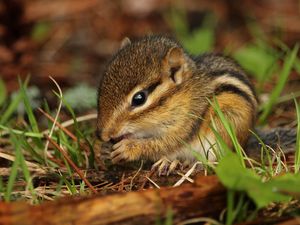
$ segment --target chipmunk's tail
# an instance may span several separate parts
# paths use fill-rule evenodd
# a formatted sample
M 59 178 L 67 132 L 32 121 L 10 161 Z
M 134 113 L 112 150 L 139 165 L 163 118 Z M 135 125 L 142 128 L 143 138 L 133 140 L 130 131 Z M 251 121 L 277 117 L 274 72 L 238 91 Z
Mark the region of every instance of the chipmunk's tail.
M 286 154 L 294 152 L 296 148 L 297 133 L 296 129 L 292 128 L 276 128 L 269 130 L 265 130 L 255 129 L 254 133 L 260 138 L 265 145 L 271 148 L 277 152 L 281 151 Z M 245 148 L 245 151 L 247 155 L 251 158 L 257 159 L 261 157 L 261 154 L 262 144 L 254 134 L 252 134 L 249 138 L 249 139 Z

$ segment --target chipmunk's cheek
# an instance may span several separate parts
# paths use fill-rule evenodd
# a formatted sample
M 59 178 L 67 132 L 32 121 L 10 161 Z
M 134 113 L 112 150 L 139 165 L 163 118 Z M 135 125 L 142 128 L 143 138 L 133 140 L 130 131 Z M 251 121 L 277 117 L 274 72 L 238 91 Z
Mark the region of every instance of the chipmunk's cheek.
M 112 146 L 113 151 L 111 154 L 112 163 L 115 164 L 123 162 L 136 160 L 138 157 L 137 149 L 133 141 L 129 139 L 124 139 Z

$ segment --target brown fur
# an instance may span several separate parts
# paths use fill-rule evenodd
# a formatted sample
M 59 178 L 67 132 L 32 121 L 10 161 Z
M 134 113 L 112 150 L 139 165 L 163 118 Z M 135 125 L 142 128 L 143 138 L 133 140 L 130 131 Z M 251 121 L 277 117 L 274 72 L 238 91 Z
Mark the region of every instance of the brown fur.
M 218 102 L 220 108 L 224 114 L 227 120 L 232 124 L 235 129 L 235 132 L 239 141 L 241 145 L 244 145 L 249 135 L 249 130 L 252 126 L 253 120 L 254 120 L 251 105 L 247 102 L 241 97 L 235 94 L 229 93 L 223 93 L 216 97 L 216 101 Z M 211 119 L 213 119 L 215 123 L 217 130 L 225 142 L 229 147 L 233 147 L 232 146 L 231 140 L 220 119 L 214 110 L 212 106 L 210 106 L 205 116 L 204 122 L 200 131 L 200 135 L 205 136 L 212 132 L 210 128 L 211 123 Z
M 243 144 L 247 138 L 249 129 L 253 126 L 257 102 L 251 85 L 242 69 L 230 59 L 217 55 L 208 54 L 195 58 L 190 57 L 177 42 L 164 37 L 150 36 L 133 43 L 126 41 L 123 47 L 117 52 L 108 65 L 99 88 L 98 101 L 98 120 L 97 124 L 101 138 L 105 141 L 126 136 L 114 146 L 114 150 L 112 154 L 113 162 L 118 162 L 122 160 L 130 161 L 142 158 L 157 160 L 165 156 L 175 155 L 184 151 L 184 143 L 190 144 L 198 134 L 204 134 L 209 132 L 210 117 L 213 116 L 216 120 L 219 131 L 228 144 L 230 144 L 228 137 L 208 102 L 215 94 L 221 108 L 228 120 L 234 124 L 239 141 Z M 136 92 L 146 89 L 153 83 L 158 83 L 157 87 L 150 93 L 146 102 L 138 107 L 131 107 L 131 98 Z

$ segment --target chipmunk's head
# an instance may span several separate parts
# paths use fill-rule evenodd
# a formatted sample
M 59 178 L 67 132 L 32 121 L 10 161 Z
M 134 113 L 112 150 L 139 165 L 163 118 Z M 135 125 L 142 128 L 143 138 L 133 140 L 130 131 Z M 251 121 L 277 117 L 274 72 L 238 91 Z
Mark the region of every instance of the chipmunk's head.
M 176 94 L 180 88 L 191 75 L 194 63 L 177 43 L 166 38 L 154 36 L 150 36 L 133 43 L 126 39 L 122 44 L 121 49 L 117 52 L 108 65 L 105 71 L 99 88 L 98 101 L 98 119 L 97 124 L 99 137 L 104 141 L 114 140 L 118 141 L 124 138 L 146 138 L 160 135 L 175 124 L 181 110 L 178 106 L 182 105 L 187 100 L 182 98 L 182 93 Z

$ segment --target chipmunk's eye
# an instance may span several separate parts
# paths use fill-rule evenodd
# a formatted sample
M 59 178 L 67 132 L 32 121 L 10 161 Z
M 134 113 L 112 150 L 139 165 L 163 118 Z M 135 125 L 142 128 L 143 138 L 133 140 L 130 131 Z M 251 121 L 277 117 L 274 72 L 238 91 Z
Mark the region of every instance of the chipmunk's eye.
M 147 92 L 145 91 L 140 91 L 135 94 L 134 95 L 132 99 L 131 105 L 134 106 L 140 106 L 144 104 L 146 102 L 147 98 Z

